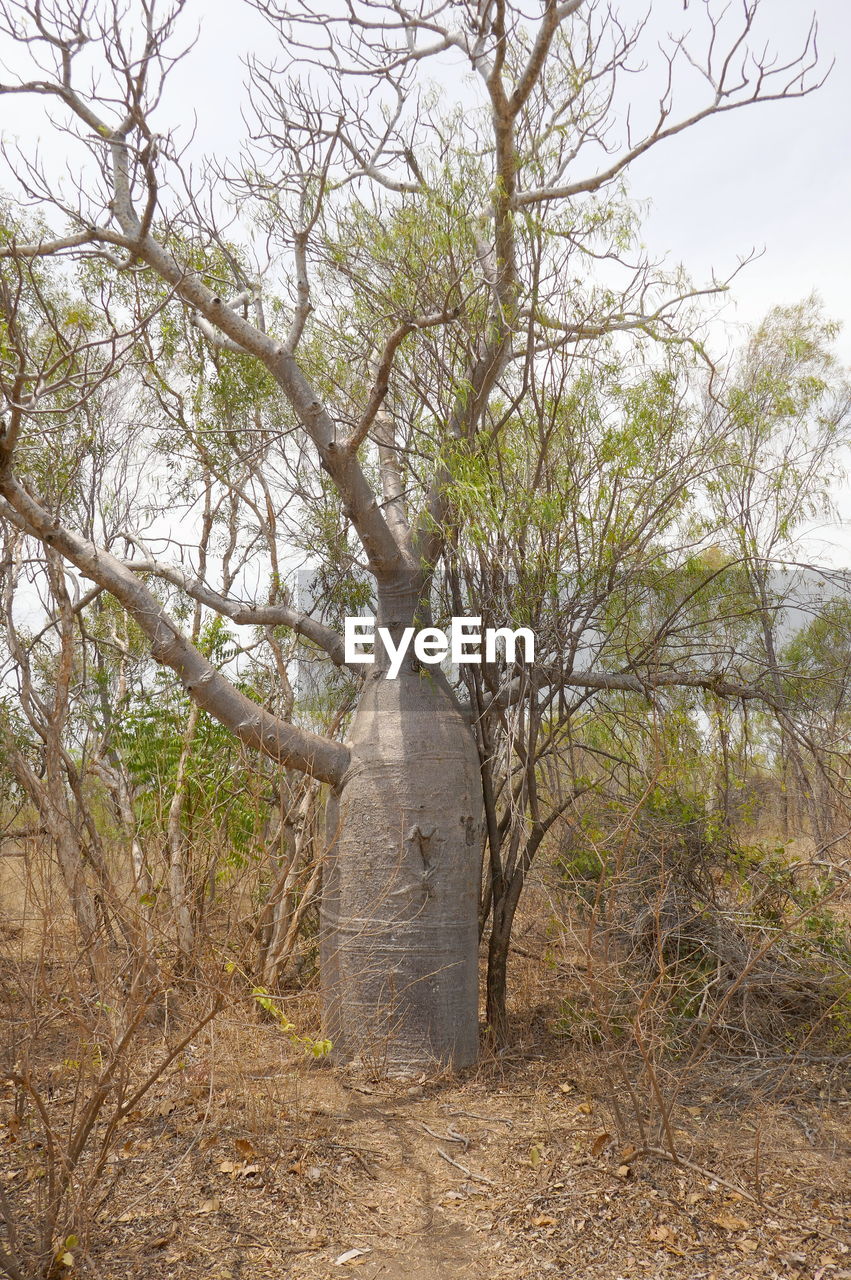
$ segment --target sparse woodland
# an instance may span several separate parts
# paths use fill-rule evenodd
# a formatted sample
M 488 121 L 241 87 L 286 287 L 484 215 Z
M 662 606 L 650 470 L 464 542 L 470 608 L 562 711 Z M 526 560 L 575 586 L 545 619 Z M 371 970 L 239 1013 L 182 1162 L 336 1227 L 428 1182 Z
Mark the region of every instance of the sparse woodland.
M 67 1277 L 322 1277 L 354 1268 L 376 1280 L 552 1276 L 849 1277 L 847 1180 L 851 991 L 851 602 L 846 574 L 808 563 L 801 535 L 833 510 L 851 418 L 851 384 L 837 354 L 837 327 L 814 296 L 775 310 L 745 336 L 720 336 L 712 311 L 736 278 L 701 281 L 648 255 L 627 184 L 631 162 L 676 134 L 762 103 L 788 114 L 829 72 L 813 23 L 793 50 L 772 46 L 768 2 L 668 4 L 666 36 L 624 4 L 560 0 L 245 0 L 266 36 L 247 66 L 244 150 L 198 159 L 187 118 L 169 117 L 202 13 L 188 0 L 0 0 L 0 110 L 35 113 L 50 146 L 5 145 L 0 223 L 0 1273 L 10 1280 Z M 365 612 L 397 637 L 462 615 L 535 633 L 536 661 L 450 667 L 347 663 L 342 622 Z

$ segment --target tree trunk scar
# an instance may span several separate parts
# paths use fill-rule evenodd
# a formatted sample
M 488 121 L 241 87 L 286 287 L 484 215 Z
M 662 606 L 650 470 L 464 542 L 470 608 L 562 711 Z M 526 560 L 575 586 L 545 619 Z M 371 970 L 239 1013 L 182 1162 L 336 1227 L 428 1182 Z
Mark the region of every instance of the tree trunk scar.
M 423 831 L 419 825 L 413 825 L 407 835 L 407 843 L 412 844 L 417 844 L 423 864 L 423 871 L 421 883 L 425 899 L 430 898 L 433 894 L 433 885 L 437 870 L 435 858 L 442 840 L 434 840 L 438 830 L 437 825 L 427 832 Z M 436 845 L 432 849 L 432 840 Z

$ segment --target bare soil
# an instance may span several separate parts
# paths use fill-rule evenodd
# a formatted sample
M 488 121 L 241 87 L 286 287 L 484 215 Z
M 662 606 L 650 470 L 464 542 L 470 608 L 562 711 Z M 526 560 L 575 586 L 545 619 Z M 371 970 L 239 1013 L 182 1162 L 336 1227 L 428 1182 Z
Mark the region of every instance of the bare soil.
M 610 1050 L 564 1039 L 562 1014 L 571 979 L 565 967 L 541 964 L 546 930 L 535 916 L 519 933 L 512 965 L 513 1018 L 510 1050 L 496 1054 L 486 1043 L 480 1067 L 457 1079 L 386 1081 L 369 1072 L 335 1069 L 304 1054 L 248 999 L 240 1011 L 230 1005 L 176 1061 L 119 1129 L 101 1190 L 106 1199 L 83 1206 L 70 1280 L 330 1280 L 353 1273 L 365 1280 L 525 1280 L 526 1276 L 600 1280 L 637 1277 L 851 1280 L 851 1201 L 848 1176 L 851 1147 L 851 1055 L 803 1054 L 713 1052 L 682 1079 L 669 1122 L 679 1161 L 666 1157 L 655 1101 L 641 1080 L 641 1063 L 622 1060 L 623 1076 Z M 22 1118 L 11 1085 L 0 1082 L 0 1184 L 22 1221 L 36 1213 L 43 1183 L 43 1148 L 31 1108 Z M 59 1010 L 35 1050 L 34 1068 L 58 1133 L 66 1124 L 80 1087 L 79 1045 Z M 143 1074 L 180 1030 L 147 1025 L 134 1052 L 134 1068 Z M 317 1025 L 314 997 L 303 993 L 285 1007 L 301 1031 Z M 21 915 L 9 949 L 35 966 L 36 935 L 23 947 Z M 0 1042 L 12 1044 L 15 1020 L 23 1010 L 0 1007 Z M 678 1077 L 678 1063 L 668 1062 L 663 1083 L 669 1091 Z M 200 995 L 182 998 L 181 1019 L 188 1020 Z M 63 988 L 47 967 L 41 970 L 47 991 Z
M 801 1277 L 834 1280 L 851 1277 L 848 1182 L 850 1094 L 837 1066 L 708 1059 L 672 1115 L 681 1162 L 638 1152 L 618 1128 L 606 1061 L 598 1051 L 567 1046 L 548 1030 L 545 1008 L 527 1014 L 515 1051 L 487 1058 L 463 1079 L 390 1083 L 296 1059 L 276 1027 L 220 1018 L 124 1123 L 112 1162 L 114 1190 L 75 1258 L 73 1273 L 103 1279 L 315 1280 L 357 1273 L 365 1280 L 514 1280 L 526 1276 L 583 1277 Z M 21 1207 L 37 1192 L 38 1149 L 13 1119 L 11 1088 L 0 1096 L 0 1177 L 9 1197 Z M 63 1063 L 53 1063 L 52 1106 L 63 1109 Z

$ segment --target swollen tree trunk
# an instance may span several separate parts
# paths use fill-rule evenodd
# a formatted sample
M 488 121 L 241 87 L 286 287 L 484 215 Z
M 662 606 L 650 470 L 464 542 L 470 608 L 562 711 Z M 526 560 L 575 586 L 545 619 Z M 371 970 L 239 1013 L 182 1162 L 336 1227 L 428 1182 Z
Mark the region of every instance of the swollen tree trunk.
M 442 676 L 435 668 L 419 670 L 411 660 L 393 681 L 378 662 L 370 671 L 346 746 L 279 719 L 241 692 L 186 638 L 142 580 L 112 554 L 56 523 L 4 467 L 0 448 L 0 494 L 26 530 L 45 541 L 116 597 L 148 637 L 154 659 L 174 669 L 195 703 L 213 715 L 247 745 L 263 750 L 284 767 L 299 769 L 331 785 L 330 851 L 325 872 L 322 915 L 322 973 L 326 1027 L 338 1060 L 361 1058 L 390 1073 L 464 1067 L 477 1059 L 477 956 L 482 838 L 482 797 L 480 767 L 472 733 Z M 389 626 L 397 643 L 402 627 L 412 623 L 424 586 L 412 569 L 395 592 L 387 588 L 392 566 L 379 590 L 379 624 Z M 363 535 L 375 559 L 379 536 Z M 317 626 L 309 619 L 297 623 L 305 633 Z M 379 508 L 373 500 L 366 526 Z
M 325 1028 L 338 1061 L 357 1059 L 383 1073 L 404 1074 L 445 1066 L 458 1069 L 475 1061 L 478 1049 L 478 911 L 481 878 L 482 800 L 479 763 L 472 733 L 441 675 L 408 659 L 397 679 L 388 679 L 378 663 L 370 670 L 349 735 L 350 765 L 328 804 L 328 851 L 325 864 L 321 916 L 321 962 Z

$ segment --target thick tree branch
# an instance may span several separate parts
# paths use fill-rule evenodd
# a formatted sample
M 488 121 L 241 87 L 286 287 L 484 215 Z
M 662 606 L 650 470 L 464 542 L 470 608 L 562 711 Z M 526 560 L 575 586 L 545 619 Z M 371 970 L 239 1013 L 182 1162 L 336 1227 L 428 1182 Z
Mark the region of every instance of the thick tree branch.
M 567 0 L 563 3 L 557 3 L 557 0 L 548 0 L 546 12 L 528 60 L 509 100 L 509 108 L 512 114 L 516 116 L 528 99 L 541 75 L 551 47 L 553 39 L 559 27 L 567 18 L 581 8 L 585 0 Z
M 170 583 L 204 606 L 242 626 L 286 626 L 323 650 L 337 666 L 345 666 L 343 640 L 336 631 L 308 615 L 285 604 L 255 605 L 227 597 L 213 590 L 200 579 L 192 577 L 177 567 L 165 565 L 153 558 L 145 550 L 145 555 L 121 562 L 134 573 L 147 573 Z M 131 535 L 124 535 L 135 545 L 143 548 L 143 544 Z M 353 674 L 362 675 L 361 667 L 353 668 Z
M 6 501 L 5 516 L 38 536 L 48 546 L 54 548 L 86 576 L 110 592 L 131 615 L 150 642 L 153 658 L 175 671 L 192 699 L 248 746 L 263 752 L 283 765 L 300 770 L 324 782 L 339 783 L 349 762 L 348 748 L 281 720 L 237 690 L 183 635 L 153 595 L 124 564 L 112 554 L 56 523 L 8 472 L 0 478 L 0 494 Z
M 619 691 L 636 693 L 649 697 L 653 693 L 666 688 L 689 688 L 705 690 L 722 697 L 744 700 L 758 700 L 774 709 L 777 700 L 772 692 L 760 684 L 750 684 L 711 673 L 687 672 L 647 672 L 640 675 L 630 672 L 617 672 L 609 673 L 584 670 L 565 672 L 541 664 L 524 673 L 492 697 L 485 708 L 485 712 L 514 705 L 525 697 L 531 688 L 537 692 L 557 687 L 605 691 Z
M 458 317 L 461 308 L 456 307 L 450 309 L 418 317 L 400 324 L 388 337 L 376 365 L 374 380 L 364 412 L 352 433 L 344 443 L 347 450 L 356 451 L 366 438 L 388 391 L 389 378 L 396 353 L 406 337 L 414 331 L 433 327 L 450 322 Z

